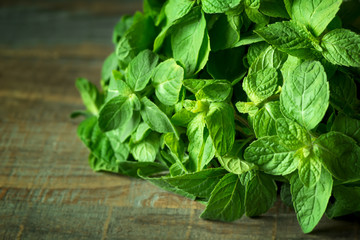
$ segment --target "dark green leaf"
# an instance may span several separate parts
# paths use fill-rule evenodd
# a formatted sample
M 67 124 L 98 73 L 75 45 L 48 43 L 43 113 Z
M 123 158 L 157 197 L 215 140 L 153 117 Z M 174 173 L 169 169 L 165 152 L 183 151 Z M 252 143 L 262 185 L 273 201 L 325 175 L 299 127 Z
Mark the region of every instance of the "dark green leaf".
M 305 187 L 296 173 L 291 178 L 290 185 L 291 183 L 291 189 L 292 199 L 296 213 L 298 221 L 304 233 L 308 233 L 312 231 L 314 227 L 318 224 L 324 213 L 330 197 L 333 183 L 331 176 L 327 171 L 323 169 L 319 180 L 314 186 L 310 187 Z
M 233 221 L 241 217 L 244 213 L 245 209 L 244 210 L 245 190 L 241 184 L 239 179 L 237 175 L 230 173 L 225 175 L 215 187 L 211 194 L 208 204 L 206 208 L 200 217 L 205 219 L 227 221 Z

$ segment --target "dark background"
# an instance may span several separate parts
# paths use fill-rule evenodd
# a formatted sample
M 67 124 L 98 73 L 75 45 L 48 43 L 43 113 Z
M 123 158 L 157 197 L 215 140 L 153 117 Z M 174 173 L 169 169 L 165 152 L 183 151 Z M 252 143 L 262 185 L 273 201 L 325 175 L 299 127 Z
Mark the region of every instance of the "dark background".
M 232 223 L 210 222 L 198 218 L 204 205 L 164 191 L 144 181 L 132 178 L 92 172 L 87 162 L 88 151 L 76 136 L 76 128 L 80 120 L 70 120 L 69 115 L 72 111 L 83 109 L 81 99 L 74 86 L 74 82 L 77 77 L 85 77 L 98 85 L 102 63 L 105 57 L 113 51 L 111 39 L 113 27 L 121 15 L 131 13 L 141 9 L 141 0 L 52 0 L 25 0 L 21 1 L 4 0 L 0 1 L 0 239 L 208 239 L 359 239 L 360 224 L 358 220 L 346 218 L 338 220 L 328 220 L 325 216 L 313 233 L 308 235 L 302 233 L 293 210 L 278 201 L 270 211 L 263 216 L 252 219 L 244 217 Z

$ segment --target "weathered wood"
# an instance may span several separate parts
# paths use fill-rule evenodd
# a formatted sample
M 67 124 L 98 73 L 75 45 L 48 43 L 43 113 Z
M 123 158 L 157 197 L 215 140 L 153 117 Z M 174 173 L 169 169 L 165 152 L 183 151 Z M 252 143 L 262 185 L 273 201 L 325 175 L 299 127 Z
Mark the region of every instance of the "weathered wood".
M 0 33 L 8 33 L 0 38 L 0 216 L 0 239 L 209 239 L 358 239 L 360 222 L 353 219 L 329 220 L 324 217 L 314 233 L 305 236 L 301 231 L 293 211 L 278 201 L 272 209 L 262 217 L 251 219 L 245 217 L 233 223 L 209 222 L 198 218 L 204 205 L 164 191 L 142 180 L 120 176 L 92 172 L 87 163 L 88 152 L 76 135 L 76 128 L 80 120 L 70 120 L 69 115 L 73 110 L 83 109 L 80 97 L 74 86 L 75 77 L 85 77 L 97 84 L 103 60 L 113 49 L 111 42 L 112 26 L 118 18 L 116 12 L 125 13 L 123 2 L 131 9 L 139 8 L 139 1 L 134 5 L 131 1 L 90 1 L 90 6 L 83 7 L 84 0 L 68 1 L 62 0 L 54 2 L 35 0 L 30 8 L 28 1 L 1 1 L 0 18 Z M 34 31 L 25 31 L 27 26 L 31 26 Z M 55 29 L 58 33 L 52 36 L 51 29 Z M 81 9 L 86 9 L 84 14 L 78 13 Z

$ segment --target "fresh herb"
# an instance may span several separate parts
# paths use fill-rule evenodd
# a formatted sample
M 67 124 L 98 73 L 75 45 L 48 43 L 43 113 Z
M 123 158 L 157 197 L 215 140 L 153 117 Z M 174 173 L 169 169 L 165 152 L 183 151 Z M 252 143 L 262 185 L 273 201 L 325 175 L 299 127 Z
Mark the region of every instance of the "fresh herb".
M 278 186 L 281 186 L 281 199 L 294 207 L 300 226 L 305 233 L 311 232 L 326 212 L 329 218 L 360 212 L 360 112 L 357 88 L 360 82 L 360 36 L 355 29 L 344 29 L 338 13 L 342 0 L 196 0 L 144 0 L 144 12 L 122 17 L 115 28 L 113 36 L 115 51 L 105 60 L 101 76 L 102 91 L 82 77 L 75 82 L 87 110 L 76 112 L 73 116 L 83 115 L 87 118 L 79 125 L 78 136 L 90 150 L 89 163 L 94 170 L 110 172 L 143 178 L 162 188 L 207 204 L 201 218 L 215 220 L 232 221 L 244 216 L 258 216 L 268 211 L 277 199 Z

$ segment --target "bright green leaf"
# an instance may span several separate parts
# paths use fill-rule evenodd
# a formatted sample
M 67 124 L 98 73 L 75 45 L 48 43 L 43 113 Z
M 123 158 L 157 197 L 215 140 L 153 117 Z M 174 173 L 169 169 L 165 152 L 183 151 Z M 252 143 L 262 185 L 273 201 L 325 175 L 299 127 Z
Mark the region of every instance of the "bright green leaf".
M 328 85 L 326 74 L 320 62 L 314 61 L 305 61 L 297 67 L 294 70 L 289 79 L 285 79 L 285 83 L 282 89 L 280 96 L 281 110 L 285 116 L 296 121 L 308 130 L 313 129 L 323 118 L 329 105 L 329 83 Z

